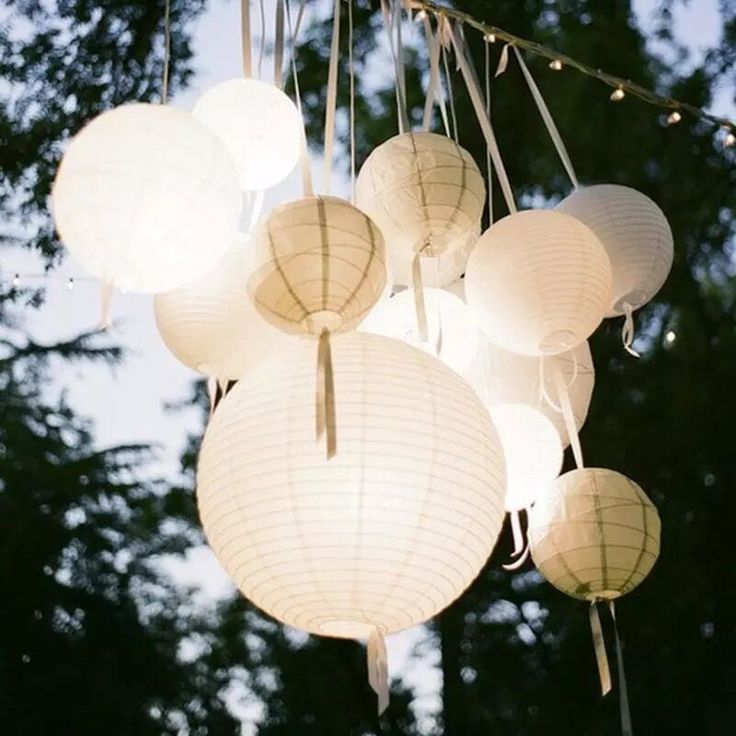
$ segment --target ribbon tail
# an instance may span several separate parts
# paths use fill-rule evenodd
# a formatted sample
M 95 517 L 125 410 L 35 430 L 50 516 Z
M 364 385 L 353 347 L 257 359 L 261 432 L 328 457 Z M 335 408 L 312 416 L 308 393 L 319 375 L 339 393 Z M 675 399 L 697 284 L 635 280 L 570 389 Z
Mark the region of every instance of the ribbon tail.
M 511 557 L 518 557 L 524 550 L 524 539 L 520 516 L 518 510 L 510 511 L 510 517 L 513 541 L 514 541 L 514 550 Z
M 421 257 L 423 251 L 419 251 L 414 256 L 412 263 L 412 284 L 419 337 L 422 342 L 428 342 L 428 327 L 421 266 Z
M 502 565 L 503 569 L 510 571 L 514 571 L 522 567 L 528 558 L 530 553 L 530 546 L 527 541 L 523 553 L 518 559 L 513 562 Z
M 597 601 L 591 601 L 589 612 L 590 624 L 593 640 L 594 649 L 599 675 L 602 695 L 605 696 L 611 689 L 611 677 L 600 618 L 597 607 Z
M 369 637 L 367 644 L 367 656 L 368 678 L 370 686 L 378 696 L 378 712 L 379 716 L 385 711 L 389 703 L 387 654 L 384 635 L 375 627 Z
M 583 456 L 574 415 L 568 392 L 568 388 L 565 383 L 559 364 L 556 360 L 552 366 L 553 377 L 558 395 L 558 399 L 562 412 L 576 464 L 579 469 L 584 467 Z
M 207 380 L 207 389 L 210 405 L 209 418 L 212 417 L 216 408 L 220 398 L 219 393 L 219 387 L 216 377 L 210 376 Z
M 250 16 L 250 0 L 241 0 L 241 29 L 242 43 L 243 71 L 246 78 L 252 77 L 252 46 Z
M 324 146 L 324 183 L 325 193 L 329 195 L 332 175 L 334 135 L 335 129 L 336 101 L 337 92 L 340 28 L 340 0 L 335 0 L 334 5 L 333 22 L 327 85 L 327 96 L 326 100 Z
M 316 439 L 319 441 L 323 435 L 326 435 L 326 451 L 328 460 L 336 454 L 336 429 L 334 383 L 334 378 L 331 352 L 330 335 L 329 331 L 325 329 L 321 332 L 319 339 L 317 368 L 315 410 L 316 426 Z
M 616 620 L 614 600 L 609 600 L 608 603 L 610 613 L 613 621 L 617 661 L 619 688 L 620 712 L 622 736 L 633 736 L 633 731 L 630 712 L 622 649 Z
M 627 301 L 623 304 L 625 312 L 625 320 L 621 335 L 624 348 L 632 357 L 640 358 L 640 355 L 632 346 L 635 334 L 635 329 L 633 315 L 633 310 L 631 306 Z
M 100 319 L 98 327 L 99 331 L 107 331 L 112 325 L 110 313 L 112 297 L 114 288 L 112 282 L 104 282 L 101 287 L 100 297 L 101 301 L 101 308 Z

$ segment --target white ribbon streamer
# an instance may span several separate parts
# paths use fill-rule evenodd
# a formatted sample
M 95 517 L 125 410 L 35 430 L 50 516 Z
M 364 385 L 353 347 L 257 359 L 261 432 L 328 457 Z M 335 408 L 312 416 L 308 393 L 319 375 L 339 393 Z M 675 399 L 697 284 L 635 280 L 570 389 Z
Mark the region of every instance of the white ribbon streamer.
M 112 282 L 108 281 L 101 284 L 100 299 L 101 299 L 100 306 L 101 310 L 99 323 L 98 327 L 99 331 L 107 331 L 111 326 L 111 322 L 110 309 L 114 287 Z
M 164 16 L 164 50 L 163 73 L 161 99 L 161 104 L 166 104 L 168 100 L 169 74 L 170 64 L 171 36 L 171 24 L 170 19 L 171 13 L 170 0 L 166 0 Z
M 384 712 L 389 703 L 388 671 L 387 658 L 387 653 L 384 636 L 378 628 L 374 628 L 369 637 L 367 644 L 367 656 L 368 678 L 370 686 L 378 696 L 378 712 L 379 716 Z
M 248 78 L 252 77 L 252 37 L 250 19 L 250 0 L 241 0 L 241 34 L 242 42 L 243 72 L 245 77 Z
M 623 304 L 625 315 L 625 319 L 621 335 L 624 348 L 632 357 L 640 358 L 640 355 L 632 346 L 635 335 L 635 329 L 633 315 L 633 308 L 627 301 Z
M 335 0 L 334 5 L 333 24 L 328 76 L 325 122 L 324 155 L 324 192 L 329 195 L 331 186 L 332 164 L 335 122 L 339 51 L 340 17 L 340 0 Z
M 432 113 L 435 100 L 437 101 L 440 111 L 446 135 L 450 138 L 450 131 L 441 79 L 439 66 L 441 46 L 439 26 L 436 34 L 432 32 L 431 22 L 428 15 L 425 15 L 423 22 L 428 45 L 430 65 L 430 76 L 425 103 L 422 128 L 425 132 L 430 130 L 432 118 Z
M 508 65 L 508 50 L 510 45 L 512 44 L 508 43 L 504 45 L 501 53 L 494 77 L 498 77 L 502 75 L 506 70 Z
M 626 679 L 625 676 L 623 654 L 617 625 L 614 601 L 609 599 L 608 606 L 613 621 L 617 661 L 617 665 L 619 685 L 620 716 L 621 720 L 622 736 L 633 736 L 633 729 L 631 720 Z
M 275 25 L 274 58 L 274 83 L 278 88 L 282 88 L 283 54 L 284 56 L 284 27 L 285 23 L 284 12 L 284 0 L 277 0 L 276 6 Z
M 389 46 L 394 66 L 395 76 L 395 91 L 397 106 L 398 129 L 400 134 L 406 132 L 410 129 L 406 107 L 405 88 L 401 85 L 405 75 L 403 71 L 403 59 L 397 51 L 394 45 L 394 19 L 396 15 L 395 9 L 397 0 L 393 0 L 395 4 L 389 9 L 388 0 L 381 0 L 381 8 L 387 33 Z
M 594 649 L 599 675 L 602 695 L 604 696 L 612 689 L 610 670 L 600 618 L 597 607 L 597 601 L 590 602 L 589 615 L 590 624 L 593 640 Z
M 576 425 L 567 387 L 561 370 L 557 362 L 554 362 L 552 366 L 553 379 L 555 383 L 557 396 L 562 412 L 576 464 L 579 469 L 584 468 L 583 456 Z

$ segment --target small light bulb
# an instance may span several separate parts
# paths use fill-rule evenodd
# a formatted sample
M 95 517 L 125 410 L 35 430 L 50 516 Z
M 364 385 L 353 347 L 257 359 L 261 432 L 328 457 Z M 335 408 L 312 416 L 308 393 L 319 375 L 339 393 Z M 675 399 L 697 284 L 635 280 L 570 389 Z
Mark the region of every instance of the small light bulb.
M 612 92 L 610 96 L 610 100 L 616 102 L 621 100 L 624 98 L 625 94 L 622 88 L 618 88 Z
M 667 120 L 667 124 L 670 125 L 676 124 L 680 122 L 682 118 L 681 114 L 677 111 L 673 111 L 668 115 Z
M 13 282 L 12 282 L 14 287 L 18 287 L 20 284 L 20 277 L 18 273 L 16 273 L 13 278 Z
M 676 337 L 676 333 L 672 330 L 667 331 L 667 332 L 665 336 L 665 340 L 668 344 L 672 344 L 675 341 Z
M 494 33 L 487 33 L 485 37 L 486 42 L 495 43 L 496 41 L 496 37 Z
M 68 290 L 72 290 L 74 287 L 74 279 L 70 277 L 70 278 L 67 279 L 66 286 Z
M 549 68 L 553 70 L 558 71 L 562 69 L 562 62 L 558 59 L 553 59 L 549 64 Z
M 730 147 L 736 145 L 736 135 L 732 132 L 728 132 L 724 139 L 724 147 Z

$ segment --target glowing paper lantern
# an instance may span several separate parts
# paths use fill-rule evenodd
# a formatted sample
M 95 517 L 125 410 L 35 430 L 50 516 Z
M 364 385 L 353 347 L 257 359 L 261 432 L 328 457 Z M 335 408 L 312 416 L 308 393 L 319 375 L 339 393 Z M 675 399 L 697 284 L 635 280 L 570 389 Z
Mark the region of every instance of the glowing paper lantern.
M 93 119 L 71 140 L 60 165 L 52 192 L 55 225 L 64 244 L 87 271 L 104 282 L 123 289 L 148 292 L 166 291 L 188 282 L 214 266 L 236 237 L 241 201 L 236 172 L 226 147 L 202 124 L 185 111 L 160 105 L 132 104 L 110 110 Z
M 532 509 L 529 518 L 529 538 L 532 557 L 541 574 L 554 586 L 570 596 L 591 601 L 601 599 L 612 600 L 633 590 L 650 572 L 659 554 L 660 542 L 660 520 L 656 509 L 638 485 L 623 475 L 609 469 L 585 468 L 563 474 L 548 492 L 542 495 Z
M 417 254 L 433 259 L 463 249 L 477 232 L 485 203 L 485 185 L 482 175 L 469 153 L 449 138 L 431 132 L 401 134 L 390 139 L 374 150 L 361 168 L 356 184 L 356 202 L 379 226 L 386 240 L 388 254 L 396 283 L 402 283 L 408 273 L 407 266 Z M 432 265 L 427 269 L 431 278 Z
M 566 351 L 586 340 L 603 319 L 610 298 L 611 270 L 605 250 L 593 232 L 575 218 L 556 211 L 528 210 L 510 215 L 497 222 L 483 234 L 470 255 L 465 280 L 467 302 L 476 315 L 479 325 L 491 341 L 508 350 L 528 355 L 548 355 Z
M 650 300 L 661 288 L 670 270 L 673 258 L 673 240 L 671 230 L 661 209 L 647 196 L 629 187 L 605 184 L 579 188 L 558 204 L 557 210 L 575 217 L 587 225 L 596 235 L 604 247 L 610 259 L 612 272 L 612 291 L 607 313 L 608 317 L 625 314 L 627 303 L 631 309 L 637 309 Z
M 477 355 L 463 375 L 489 407 L 507 404 L 521 404 L 530 406 L 541 412 L 554 424 L 565 447 L 570 443 L 553 378 L 555 370 L 559 371 L 567 388 L 577 430 L 583 426 L 588 412 L 594 387 L 595 375 L 591 352 L 586 340 L 570 351 L 542 358 L 526 356 L 507 351 L 482 338 Z M 539 367 L 542 360 L 545 366 Z M 544 386 L 540 385 L 543 378 Z
M 455 371 L 462 372 L 469 366 L 476 354 L 478 346 L 478 330 L 474 320 L 467 307 L 457 296 L 440 289 L 426 288 L 425 299 L 428 322 L 428 340 L 422 341 L 418 332 L 413 293 L 409 290 L 405 290 L 385 299 L 380 300 L 359 327 L 360 331 L 369 332 L 399 339 L 438 357 Z
M 262 361 L 291 347 L 295 338 L 286 335 L 272 326 L 257 313 L 248 295 L 248 280 L 253 271 L 253 256 L 248 239 L 241 235 L 235 244 L 225 255 L 217 266 L 201 278 L 176 290 L 157 294 L 154 300 L 155 317 L 159 332 L 166 345 L 180 361 L 195 371 L 222 379 L 236 380 Z
M 517 403 L 503 403 L 488 408 L 503 447 L 507 473 L 507 487 L 505 499 L 505 509 L 510 512 L 516 512 L 530 507 L 558 475 L 562 466 L 563 450 L 560 436 L 555 426 L 544 413 L 527 404 Z
M 210 128 L 225 144 L 232 156 L 239 174 L 242 188 L 247 191 L 266 189 L 282 181 L 293 171 L 301 156 L 302 119 L 295 105 L 287 95 L 275 86 L 253 78 L 240 78 L 222 82 L 206 91 L 198 100 L 192 114 Z

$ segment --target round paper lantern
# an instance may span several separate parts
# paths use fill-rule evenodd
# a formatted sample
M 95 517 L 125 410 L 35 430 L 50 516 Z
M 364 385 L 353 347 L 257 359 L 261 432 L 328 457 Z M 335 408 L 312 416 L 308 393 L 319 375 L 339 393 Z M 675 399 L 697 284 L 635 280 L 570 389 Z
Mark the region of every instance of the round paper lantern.
M 586 340 L 570 351 L 542 358 L 526 356 L 507 351 L 482 338 L 477 355 L 463 375 L 487 405 L 493 407 L 504 404 L 522 404 L 530 406 L 543 413 L 556 427 L 564 448 L 570 443 L 563 416 L 560 409 L 554 378 L 555 370 L 561 373 L 569 396 L 577 430 L 581 429 L 586 419 L 594 388 L 595 374 L 591 351 Z M 545 366 L 539 367 L 542 360 Z M 544 387 L 540 384 L 543 377 Z
M 249 282 L 250 293 L 257 309 L 266 319 L 284 332 L 319 336 L 322 332 L 337 333 L 352 329 L 362 320 L 381 295 L 386 282 L 384 241 L 380 232 L 369 217 L 346 201 L 333 197 L 309 197 L 277 206 L 253 233 L 254 257 L 259 266 Z
M 373 151 L 362 166 L 356 182 L 356 204 L 374 220 L 383 232 L 396 284 L 404 280 L 407 266 L 418 253 L 431 259 L 462 249 L 478 230 L 485 203 L 485 185 L 482 175 L 469 153 L 448 137 L 428 132 L 402 134 L 391 138 Z
M 605 250 L 593 232 L 576 218 L 556 211 L 528 210 L 509 215 L 492 225 L 480 238 L 469 258 L 465 279 L 467 301 L 489 339 L 507 350 L 528 355 L 548 355 L 566 351 L 587 339 L 603 319 L 610 298 L 611 270 Z
M 496 543 L 502 524 L 505 477 L 502 448 L 486 410 L 465 381 L 435 358 L 392 338 L 353 332 L 332 341 L 341 451 L 329 462 L 314 441 L 312 401 L 315 379 L 314 343 L 304 341 L 282 358 L 265 363 L 247 374 L 224 399 L 207 428 L 199 460 L 197 493 L 200 513 L 208 541 L 233 581 L 251 601 L 283 623 L 312 633 L 335 637 L 362 638 L 376 630 L 386 635 L 428 620 L 458 597 L 478 574 Z
M 554 586 L 568 595 L 585 600 L 614 599 L 631 591 L 647 576 L 659 555 L 660 541 L 660 520 L 657 510 L 639 486 L 622 474 L 608 469 L 585 468 L 571 471 L 561 476 L 549 490 L 541 496 L 530 512 L 528 533 L 532 557 L 541 574 Z
M 238 78 L 219 83 L 205 92 L 195 104 L 192 114 L 213 131 L 224 143 L 230 152 L 237 168 L 242 188 L 247 191 L 267 189 L 285 179 L 295 168 L 301 155 L 302 119 L 296 106 L 288 96 L 274 85 L 250 78 Z
M 413 291 L 404 290 L 386 299 L 380 300 L 359 327 L 361 331 L 394 337 L 436 356 L 457 372 L 464 372 L 475 357 L 478 347 L 478 331 L 475 322 L 466 305 L 456 296 L 442 289 L 427 288 L 424 292 L 428 326 L 428 338 L 425 342 L 420 338 L 416 317 Z
M 199 279 L 178 289 L 156 295 L 154 301 L 155 318 L 160 335 L 171 352 L 184 364 L 198 372 L 222 379 L 236 380 L 265 359 L 290 348 L 296 338 L 286 335 L 272 326 L 257 313 L 249 297 L 247 288 L 248 280 L 253 271 L 253 255 L 248 238 L 241 235 L 215 268 Z
M 510 512 L 517 512 L 530 507 L 558 475 L 562 466 L 563 450 L 560 436 L 555 426 L 546 415 L 531 405 L 519 403 L 503 403 L 490 407 L 489 411 L 503 447 L 507 473 L 507 487 L 505 499 L 505 509 Z
M 612 272 L 612 285 L 611 298 L 607 307 L 607 317 L 626 313 L 626 303 L 632 309 L 637 309 L 651 299 L 661 288 L 670 270 L 673 258 L 673 236 L 662 210 L 647 196 L 631 188 L 617 185 L 594 185 L 576 190 L 558 205 L 557 210 L 575 217 L 587 225 L 597 236 L 609 256 Z
M 242 197 L 230 155 L 215 135 L 187 112 L 163 105 L 131 104 L 110 110 L 93 119 L 72 139 L 61 162 L 52 191 L 54 221 L 62 241 L 84 268 L 102 281 L 122 289 L 147 292 L 165 291 L 185 284 L 214 266 L 236 237 Z

